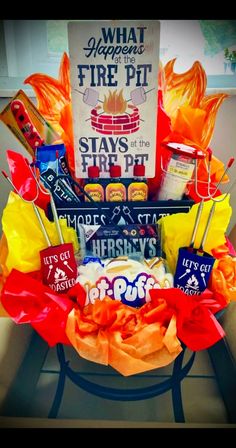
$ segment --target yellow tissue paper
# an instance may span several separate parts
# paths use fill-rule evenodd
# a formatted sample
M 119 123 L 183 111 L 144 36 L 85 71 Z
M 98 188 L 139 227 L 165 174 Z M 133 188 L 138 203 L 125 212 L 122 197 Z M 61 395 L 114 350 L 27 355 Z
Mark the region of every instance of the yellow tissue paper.
M 172 273 L 175 272 L 178 256 L 179 247 L 188 247 L 190 244 L 196 216 L 199 204 L 195 204 L 188 213 L 179 213 L 164 217 L 159 220 L 158 223 L 161 227 L 161 231 L 162 247 L 167 259 L 168 264 Z M 221 202 L 216 202 L 215 211 L 211 222 L 208 234 L 203 250 L 211 255 L 212 248 L 213 249 L 225 243 L 226 242 L 225 233 L 229 224 L 232 212 L 232 209 L 229 203 L 230 195 L 229 195 Z M 194 248 L 199 248 L 206 225 L 210 210 L 213 204 L 212 200 L 204 201 L 204 205 L 194 244 Z M 217 201 L 223 198 L 224 195 L 217 197 Z
M 46 242 L 37 218 L 34 211 L 32 203 L 25 203 L 16 193 L 12 192 L 9 195 L 8 202 L 3 212 L 2 221 L 2 227 L 7 241 L 8 249 L 8 253 L 6 261 L 6 266 L 9 272 L 14 268 L 22 272 L 29 272 L 39 270 L 41 265 L 39 252 L 47 247 Z M 38 207 L 38 209 L 52 245 L 55 246 L 60 244 L 59 238 L 56 228 L 55 223 L 48 220 L 43 210 Z M 60 219 L 60 225 L 65 243 L 71 242 L 76 253 L 78 250 L 78 242 L 76 233 L 74 229 L 67 226 L 66 219 Z

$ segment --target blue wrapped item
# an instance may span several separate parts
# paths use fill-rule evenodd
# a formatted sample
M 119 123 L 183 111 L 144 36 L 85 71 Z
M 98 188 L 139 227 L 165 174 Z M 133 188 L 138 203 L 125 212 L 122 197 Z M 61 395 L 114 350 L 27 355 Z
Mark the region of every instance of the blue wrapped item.
M 50 167 L 57 175 L 64 174 L 70 174 L 68 169 L 67 164 L 65 157 L 66 151 L 64 144 L 56 144 L 54 145 L 45 145 L 37 148 L 36 153 L 37 165 L 40 171 L 40 174 L 47 171 Z

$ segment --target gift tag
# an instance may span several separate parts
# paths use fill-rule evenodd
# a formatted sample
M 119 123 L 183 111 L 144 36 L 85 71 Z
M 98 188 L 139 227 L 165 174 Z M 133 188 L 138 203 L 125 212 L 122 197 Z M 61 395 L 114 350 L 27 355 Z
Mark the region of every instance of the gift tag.
M 179 255 L 177 263 L 176 272 L 174 278 L 174 286 L 182 290 L 188 295 L 198 295 L 202 293 L 207 287 L 210 276 L 215 260 L 212 256 L 204 252 L 203 256 L 191 251 L 186 248 L 179 248 Z
M 56 246 L 52 246 L 45 249 L 40 252 L 41 264 L 41 270 L 43 279 L 43 283 L 48 285 L 53 290 L 59 293 L 64 293 L 74 285 L 77 277 L 77 266 L 76 261 L 74 256 L 74 252 L 72 243 L 66 243 Z

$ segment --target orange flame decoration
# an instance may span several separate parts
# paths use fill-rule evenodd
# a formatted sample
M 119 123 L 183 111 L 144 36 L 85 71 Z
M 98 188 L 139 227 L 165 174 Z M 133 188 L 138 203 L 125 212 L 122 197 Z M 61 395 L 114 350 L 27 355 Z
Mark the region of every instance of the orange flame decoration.
M 105 94 L 104 99 L 103 108 L 105 112 L 109 114 L 116 115 L 124 113 L 126 109 L 127 105 L 127 103 L 123 97 L 123 88 L 119 93 L 115 93 L 117 92 L 116 90 L 112 93 L 113 92 L 109 91 L 109 95 L 107 99 Z
M 175 141 L 206 150 L 210 143 L 213 133 L 217 113 L 220 106 L 227 95 L 220 94 L 205 96 L 206 82 L 206 74 L 200 62 L 196 61 L 189 70 L 181 74 L 174 73 L 175 58 L 167 63 L 161 71 L 162 79 L 159 73 L 159 87 L 163 92 L 163 98 L 164 108 L 171 120 L 172 131 L 163 141 Z M 60 135 L 67 149 L 67 156 L 70 169 L 74 175 L 74 151 L 70 86 L 69 65 L 69 58 L 64 52 L 60 66 L 58 80 L 44 74 L 32 74 L 24 82 L 32 85 L 37 97 L 39 110 L 42 114 L 53 126 Z M 120 94 L 111 93 L 107 99 L 105 96 L 104 107 L 105 112 L 114 114 L 123 113 L 127 107 L 127 103 L 123 98 L 121 89 Z M 214 156 L 211 165 L 211 181 L 217 183 L 224 171 L 224 164 Z M 198 179 L 207 181 L 207 172 L 205 162 L 201 160 L 198 171 Z M 226 175 L 224 181 L 229 180 Z
M 205 95 L 207 81 L 206 74 L 200 62 L 197 60 L 189 70 L 181 74 L 174 73 L 175 58 L 170 61 L 165 65 L 164 70 L 165 81 L 163 91 L 163 99 L 164 109 L 171 119 L 172 131 L 164 141 L 173 141 L 186 144 L 206 151 L 210 144 L 214 129 L 217 112 L 224 99 L 229 96 L 225 94 Z M 211 181 L 217 183 L 220 179 L 224 171 L 224 164 L 213 156 L 211 167 Z M 205 162 L 201 160 L 198 170 L 198 180 L 207 181 L 207 172 Z M 229 179 L 226 175 L 224 181 Z
M 66 147 L 66 151 L 68 163 L 71 173 L 75 177 L 74 145 L 73 138 L 72 112 L 71 103 L 70 69 L 70 63 L 68 55 L 64 53 L 61 60 L 59 71 L 58 80 L 44 74 L 39 73 L 33 74 L 25 79 L 24 83 L 32 86 L 36 94 L 37 100 L 38 102 L 37 107 L 39 111 L 58 133 L 60 136 Z

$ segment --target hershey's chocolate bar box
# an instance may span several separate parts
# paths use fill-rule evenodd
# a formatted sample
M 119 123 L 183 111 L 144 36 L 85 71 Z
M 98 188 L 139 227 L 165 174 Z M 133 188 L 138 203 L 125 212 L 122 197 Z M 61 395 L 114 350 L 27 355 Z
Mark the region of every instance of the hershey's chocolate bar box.
M 158 229 L 158 225 L 152 224 L 148 225 L 134 224 L 130 224 L 126 225 L 115 225 L 101 226 L 79 225 L 79 237 L 80 249 L 83 257 L 91 255 L 92 256 L 102 258 L 113 258 L 121 256 L 127 256 L 134 259 L 145 258 L 153 258 L 161 255 L 161 250 L 160 237 Z

